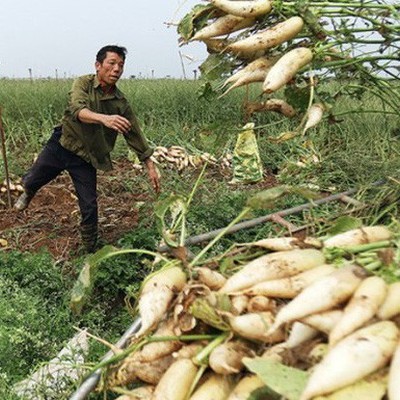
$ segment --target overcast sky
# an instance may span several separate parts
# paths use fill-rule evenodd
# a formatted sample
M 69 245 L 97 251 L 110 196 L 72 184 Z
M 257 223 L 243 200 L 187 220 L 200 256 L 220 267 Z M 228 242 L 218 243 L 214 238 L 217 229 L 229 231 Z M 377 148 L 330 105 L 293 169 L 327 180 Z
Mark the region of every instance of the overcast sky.
M 56 70 L 59 77 L 70 77 L 93 72 L 95 56 L 99 48 L 106 44 L 117 44 L 127 47 L 128 51 L 124 77 L 132 75 L 157 78 L 169 75 L 173 77 L 182 78 L 184 71 L 189 78 L 195 76 L 193 72 L 207 55 L 203 43 L 196 43 L 178 47 L 178 35 L 174 26 L 168 27 L 166 23 L 179 21 L 195 4 L 199 4 L 201 0 L 122 0 L 115 1 L 97 0 L 40 0 L 35 2 L 31 0 L 7 0 L 2 3 L 0 11 L 0 77 L 29 77 L 29 67 L 34 77 L 56 77 Z M 180 65 L 182 57 L 184 68 Z

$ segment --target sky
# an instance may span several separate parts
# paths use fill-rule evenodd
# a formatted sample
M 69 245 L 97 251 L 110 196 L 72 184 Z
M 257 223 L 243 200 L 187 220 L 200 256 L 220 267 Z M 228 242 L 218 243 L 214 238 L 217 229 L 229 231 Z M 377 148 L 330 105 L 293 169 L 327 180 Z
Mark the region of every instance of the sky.
M 96 0 L 42 0 L 34 2 L 30 0 L 7 0 L 2 3 L 0 14 L 0 77 L 19 78 L 29 78 L 29 68 L 34 78 L 45 77 L 72 77 L 94 72 L 95 55 L 103 45 L 114 44 L 127 47 L 128 51 L 125 67 L 124 77 L 134 76 L 148 78 L 162 78 L 168 76 L 176 78 L 193 78 L 198 67 L 207 55 L 204 44 L 195 43 L 179 47 L 176 27 L 167 24 L 177 22 L 194 6 L 203 0 L 120 0 L 116 1 Z

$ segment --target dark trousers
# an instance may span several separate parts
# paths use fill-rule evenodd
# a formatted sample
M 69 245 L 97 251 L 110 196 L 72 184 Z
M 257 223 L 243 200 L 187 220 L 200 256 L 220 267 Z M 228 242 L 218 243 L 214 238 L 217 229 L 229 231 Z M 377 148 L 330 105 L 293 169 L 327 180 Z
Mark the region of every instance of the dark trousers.
M 74 185 L 78 199 L 81 216 L 81 225 L 97 225 L 98 219 L 97 190 L 97 177 L 96 170 L 92 165 L 70 151 L 61 146 L 59 142 L 61 135 L 61 128 L 55 128 L 51 137 L 39 155 L 35 162 L 23 178 L 23 183 L 25 190 L 28 194 L 33 195 L 42 187 L 54 179 L 65 170 L 69 173 Z

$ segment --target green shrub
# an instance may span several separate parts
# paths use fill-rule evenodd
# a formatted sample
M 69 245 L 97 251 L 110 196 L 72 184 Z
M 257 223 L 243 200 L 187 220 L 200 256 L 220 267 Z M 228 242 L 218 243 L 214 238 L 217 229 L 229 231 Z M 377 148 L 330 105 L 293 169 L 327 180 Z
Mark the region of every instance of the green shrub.
M 52 357 L 57 350 L 58 342 L 70 334 L 70 328 L 61 323 L 60 315 L 57 315 L 58 321 L 54 321 L 54 310 L 50 310 L 44 299 L 30 291 L 21 288 L 14 282 L 0 277 L 0 372 L 18 379 L 24 377 L 39 360 L 45 360 Z

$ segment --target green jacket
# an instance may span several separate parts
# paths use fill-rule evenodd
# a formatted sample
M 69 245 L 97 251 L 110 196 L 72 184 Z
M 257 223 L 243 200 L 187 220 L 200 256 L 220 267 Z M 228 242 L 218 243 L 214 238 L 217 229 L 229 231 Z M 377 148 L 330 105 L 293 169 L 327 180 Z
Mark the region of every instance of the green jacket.
M 62 133 L 60 142 L 63 147 L 71 151 L 90 163 L 97 169 L 108 171 L 112 169 L 110 154 L 114 147 L 118 133 L 111 129 L 99 124 L 93 124 L 83 123 L 78 120 L 78 114 L 84 107 L 94 112 L 106 114 L 117 114 L 126 118 L 131 122 L 132 128 L 128 133 L 123 135 L 129 147 L 136 152 L 140 161 L 144 160 L 152 155 L 153 150 L 147 142 L 141 131 L 137 120 L 131 107 L 121 91 L 117 87 L 111 95 L 104 93 L 95 74 L 78 77 L 74 82 L 70 94 L 69 105 L 65 111 L 62 121 Z

